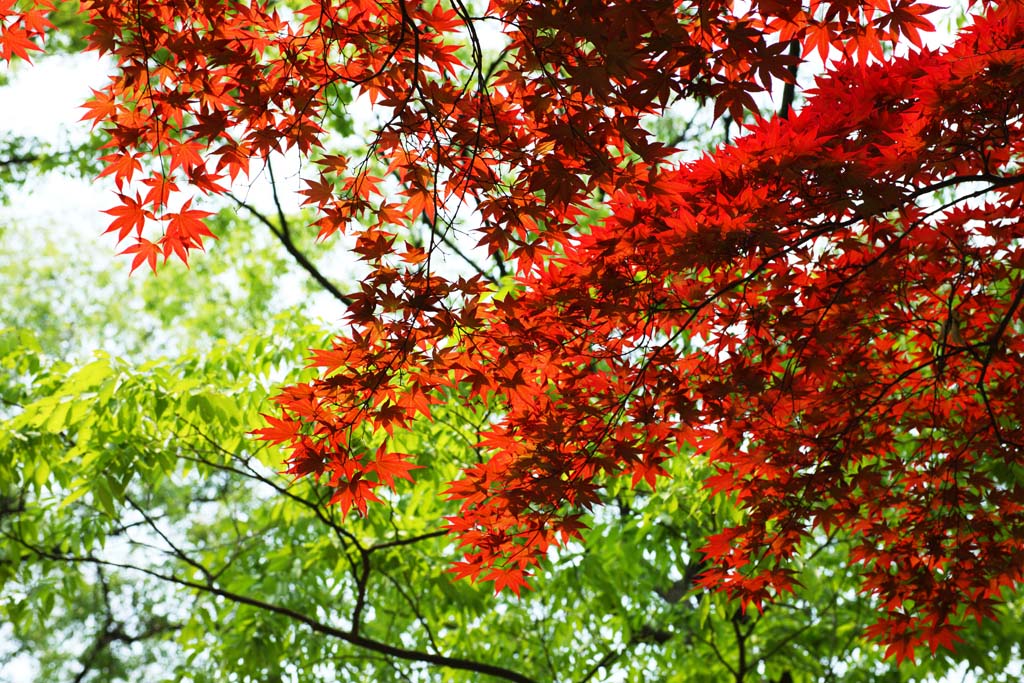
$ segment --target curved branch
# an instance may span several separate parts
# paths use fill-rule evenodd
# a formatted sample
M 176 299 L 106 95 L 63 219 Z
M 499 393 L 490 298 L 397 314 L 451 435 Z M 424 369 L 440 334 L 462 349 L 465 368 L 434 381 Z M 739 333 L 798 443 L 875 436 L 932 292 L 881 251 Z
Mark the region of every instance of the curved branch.
M 238 206 L 246 210 L 261 223 L 268 227 L 272 233 L 277 238 L 300 267 L 308 273 L 321 287 L 335 298 L 346 305 L 350 305 L 353 300 L 350 296 L 340 291 L 297 247 L 292 239 L 286 223 L 279 227 L 264 214 L 245 201 L 230 192 L 224 193 Z M 277 201 L 275 189 L 275 202 Z
M 580 679 L 578 683 L 586 683 L 594 677 L 602 667 L 605 667 L 613 663 L 625 652 L 625 648 L 619 650 L 611 649 Z
M 44 158 L 43 155 L 35 154 L 25 154 L 21 155 L 15 155 L 4 159 L 0 159 L 0 167 L 27 165 L 38 162 Z
M 407 592 L 399 581 L 389 573 L 382 570 L 380 573 L 393 587 L 402 598 L 413 614 L 416 618 L 424 632 L 430 645 L 434 650 L 434 652 L 440 652 L 440 648 L 437 643 L 433 632 L 428 621 L 423 614 L 418 605 Z
M 442 231 L 437 228 L 436 221 L 429 219 L 424 211 L 422 217 L 422 221 L 428 228 L 432 235 L 436 237 L 457 256 L 470 266 L 476 273 L 490 282 L 495 285 L 499 285 L 499 279 L 479 265 L 473 259 L 460 249 L 456 243 L 452 240 Z
M 367 603 L 367 589 L 372 568 L 370 562 L 369 553 L 360 548 L 360 566 L 358 572 L 354 571 L 354 577 L 356 588 L 356 599 L 350 619 L 351 623 L 351 633 L 358 636 L 361 626 L 363 613 Z
M 414 544 L 432 538 L 443 536 L 449 533 L 447 529 L 441 529 L 405 538 L 401 538 L 373 545 L 367 549 L 368 553 L 383 549 Z
M 39 548 L 18 537 L 5 533 L 7 537 L 41 558 L 59 562 L 83 563 L 101 567 L 109 567 L 142 573 L 161 581 L 218 597 L 228 601 L 285 617 L 303 625 L 316 633 L 341 640 L 351 645 L 387 656 L 447 668 L 472 672 L 516 683 L 537 683 L 533 679 L 514 671 L 499 666 L 457 657 L 451 657 L 398 647 L 323 623 L 308 615 L 293 609 L 221 588 L 216 585 L 208 585 L 140 566 L 110 561 L 90 555 L 86 556 L 66 555 Z
M 991 406 L 985 384 L 986 376 L 999 344 L 1020 304 L 1024 298 L 1024 284 L 1020 284 L 1016 290 L 1013 298 L 1008 307 L 1006 312 L 1002 317 L 997 328 L 990 338 L 987 343 L 988 348 L 985 356 L 981 363 L 981 368 L 977 384 L 994 431 L 998 440 L 1002 443 L 1007 443 L 1019 447 L 1020 445 L 1004 438 L 996 416 Z
M 783 119 L 788 119 L 791 112 L 795 97 L 796 81 L 798 66 L 798 62 L 788 67 L 788 71 L 792 76 L 793 80 L 785 84 L 779 110 L 779 117 Z M 800 57 L 800 40 L 792 40 L 789 45 L 788 56 L 797 59 Z
M 80 663 L 82 667 L 73 680 L 73 683 L 82 683 L 88 674 L 92 672 L 96 662 L 103 650 L 107 648 L 111 641 L 111 632 L 115 623 L 110 603 L 109 586 L 101 566 L 96 566 L 97 581 L 99 585 L 103 601 L 105 614 L 94 641 L 81 656 Z

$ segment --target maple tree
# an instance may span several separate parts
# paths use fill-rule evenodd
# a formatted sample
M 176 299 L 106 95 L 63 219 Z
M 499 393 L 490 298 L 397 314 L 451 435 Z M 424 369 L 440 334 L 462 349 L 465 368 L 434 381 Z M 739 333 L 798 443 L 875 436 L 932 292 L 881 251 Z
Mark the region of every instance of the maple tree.
M 188 270 L 173 264 L 155 278 L 130 278 L 95 239 L 97 221 L 57 232 L 42 229 L 30 219 L 8 221 L 12 208 L 24 216 L 30 196 L 18 195 L 16 207 L 0 206 L 0 321 L 0 605 L 0 680 L 155 681 L 268 681 L 299 674 L 303 681 L 479 681 L 483 676 L 522 681 L 676 678 L 682 680 L 795 680 L 887 681 L 939 676 L 969 661 L 979 681 L 998 681 L 1022 636 L 1018 602 L 1003 607 L 1000 625 L 971 630 L 969 651 L 897 665 L 854 637 L 870 619 L 871 608 L 856 591 L 841 541 L 823 542 L 801 572 L 801 596 L 747 619 L 721 593 L 688 592 L 705 534 L 737 511 L 700 488 L 708 466 L 676 458 L 656 492 L 610 481 L 607 504 L 592 517 L 588 543 L 563 549 L 522 596 L 492 595 L 491 586 L 451 580 L 446 571 L 453 552 L 441 518 L 452 506 L 441 495 L 461 467 L 478 459 L 470 434 L 490 418 L 485 410 L 450 403 L 395 438 L 426 467 L 366 516 L 342 517 L 324 485 L 280 473 L 280 450 L 244 437 L 244 426 L 257 423 L 272 381 L 308 380 L 315 371 L 301 369 L 303 349 L 323 344 L 328 333 L 307 322 L 322 304 L 280 286 L 301 271 L 264 226 L 223 210 L 207 222 L 223 238 Z
M 920 47 L 932 6 L 912 1 L 757 2 L 629 0 L 621 2 L 493 2 L 483 11 L 458 2 L 212 3 L 90 0 L 86 5 L 90 47 L 117 60 L 117 72 L 88 105 L 86 117 L 110 136 L 104 171 L 120 189 L 112 225 L 136 267 L 189 257 L 211 235 L 193 199 L 222 193 L 277 152 L 294 150 L 315 162 L 303 193 L 321 239 L 347 232 L 368 272 L 357 292 L 337 295 L 348 304 L 347 329 L 311 359 L 321 378 L 284 388 L 260 437 L 287 446 L 289 472 L 324 479 L 342 510 L 365 512 L 381 490 L 415 477 L 413 458 L 396 447 L 397 435 L 451 400 L 489 406 L 497 415 L 479 434 L 488 456 L 463 472 L 446 493 L 462 507 L 447 523 L 467 552 L 454 572 L 518 592 L 548 550 L 581 536 L 582 518 L 616 476 L 655 487 L 670 458 L 702 456 L 715 466 L 709 488 L 736 498 L 745 519 L 708 537 L 700 582 L 755 606 L 796 588 L 790 563 L 809 539 L 842 533 L 882 616 L 869 630 L 900 660 L 919 645 L 952 647 L 964 620 L 985 618 L 1020 581 L 1024 546 L 1021 470 L 1020 320 L 1021 142 L 1024 18 L 1018 1 L 981 3 L 972 23 L 943 51 Z M 696 161 L 682 163 L 644 131 L 644 122 L 685 97 L 709 103 L 715 117 L 747 118 L 745 135 Z M 345 87 L 386 113 L 361 157 L 328 149 L 324 124 Z M 1 10 L 0 56 L 29 58 L 47 32 L 48 3 L 8 4 Z M 457 232 L 469 233 L 507 278 L 446 276 L 438 263 Z M 802 57 L 829 61 L 804 106 L 761 117 L 755 95 L 793 86 Z M 502 34 L 499 54 L 485 50 L 483 27 Z M 410 227 L 423 222 L 430 230 L 425 244 L 411 238 Z
M 871 601 L 857 592 L 857 568 L 845 562 L 849 544 L 841 538 L 824 539 L 796 563 L 801 593 L 775 602 L 761 614 L 743 614 L 722 593 L 686 590 L 700 566 L 698 549 L 708 533 L 740 518 L 734 505 L 701 489 L 711 465 L 685 457 L 669 461 L 656 491 L 631 487 L 628 478 L 608 482 L 604 503 L 588 519 L 587 542 L 562 547 L 520 596 L 492 594 L 491 585 L 450 580 L 451 543 L 441 519 L 452 507 L 440 494 L 461 468 L 480 456 L 470 436 L 491 417 L 481 408 L 448 403 L 395 439 L 426 468 L 363 516 L 342 517 L 327 488 L 308 477 L 297 480 L 280 471 L 280 450 L 244 437 L 244 427 L 257 423 L 272 382 L 299 382 L 315 374 L 301 368 L 303 349 L 323 344 L 329 328 L 308 325 L 322 303 L 280 286 L 301 271 L 264 226 L 223 209 L 208 224 L 222 238 L 188 270 L 173 263 L 156 278 L 130 278 L 94 235 L 103 218 L 58 232 L 41 229 L 25 211 L 33 195 L 18 194 L 16 206 L 0 206 L 0 321 L 0 541 L 0 680 L 258 682 L 298 675 L 305 681 L 479 681 L 489 672 L 496 679 L 546 681 L 644 680 L 821 681 L 959 680 L 966 667 L 979 682 L 1005 681 L 1024 633 L 1019 594 L 999 608 L 999 623 L 972 624 L 956 652 L 895 663 L 857 636 L 873 617 Z M 312 256 L 329 256 L 302 242 Z M 15 210 L 29 219 L 7 220 Z

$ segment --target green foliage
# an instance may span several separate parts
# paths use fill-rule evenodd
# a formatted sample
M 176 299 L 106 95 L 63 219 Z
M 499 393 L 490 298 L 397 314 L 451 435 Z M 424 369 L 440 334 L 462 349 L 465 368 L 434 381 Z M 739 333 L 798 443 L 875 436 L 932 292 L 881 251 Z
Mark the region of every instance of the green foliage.
M 30 180 L 59 170 L 65 177 L 86 178 L 95 176 L 101 169 L 97 159 L 97 151 L 102 143 L 98 135 L 94 134 L 87 137 L 84 141 L 56 146 L 33 138 L 11 135 L 0 137 L 0 202 L 9 202 L 11 192 L 24 185 Z
M 232 210 L 225 210 L 210 219 L 213 229 L 227 236 L 211 245 L 211 257 L 195 260 L 190 271 L 180 264 L 170 265 L 156 278 L 128 277 L 124 262 L 110 264 L 109 244 L 98 244 L 94 236 L 59 230 L 31 230 L 15 225 L 0 233 L 0 270 L 7 295 L 0 300 L 0 319 L 9 327 L 33 330 L 44 352 L 58 357 L 84 359 L 95 349 L 137 359 L 149 359 L 185 348 L 207 349 L 218 340 L 234 340 L 253 331 L 269 329 L 271 317 L 296 304 L 281 293 L 283 280 L 290 277 L 285 256 L 270 236 L 257 232 Z M 292 315 L 304 315 L 295 309 Z
M 490 663 L 538 681 L 616 680 L 717 681 L 734 679 L 742 656 L 749 680 L 828 681 L 921 680 L 954 664 L 942 656 L 897 671 L 857 637 L 872 610 L 853 590 L 840 539 L 823 539 L 800 576 L 807 600 L 771 605 L 763 615 L 743 614 L 716 595 L 688 592 L 702 538 L 735 513 L 727 501 L 710 499 L 699 483 L 707 473 L 683 457 L 673 460 L 673 478 L 655 492 L 618 486 L 607 490 L 609 504 L 592 512 L 586 545 L 569 546 L 520 601 L 452 580 L 444 570 L 456 552 L 438 522 L 456 510 L 440 494 L 460 467 L 478 458 L 474 435 L 491 416 L 469 406 L 447 408 L 403 438 L 401 447 L 432 466 L 364 518 L 341 522 L 322 485 L 280 476 L 280 455 L 247 438 L 273 382 L 303 380 L 281 375 L 280 368 L 300 365 L 295 351 L 323 341 L 321 331 L 283 313 L 263 328 L 164 360 L 129 362 L 101 352 L 74 364 L 49 356 L 33 331 L 7 329 L 0 337 L 4 421 L 0 430 L 0 580 L 4 597 L 2 615 L 20 652 L 32 654 L 37 680 L 152 681 L 480 680 L 480 673 L 398 659 L 309 627 L 310 623 L 416 652 Z M 968 657 L 994 681 L 1013 653 L 1015 615 L 1008 615 L 999 629 L 985 627 L 972 636 Z M 209 333 L 197 324 L 197 339 Z M 174 321 L 183 313 L 162 312 Z M 267 340 L 292 339 L 289 346 Z
M 696 548 L 738 514 L 729 500 L 711 498 L 702 486 L 708 466 L 682 455 L 668 462 L 672 477 L 653 491 L 607 482 L 604 505 L 590 511 L 585 545 L 573 544 L 551 556 L 551 566 L 519 600 L 452 578 L 446 570 L 460 552 L 443 532 L 443 518 L 458 511 L 443 495 L 462 467 L 479 461 L 478 433 L 494 416 L 479 406 L 451 403 L 392 444 L 418 458 L 417 481 L 380 494 L 388 503 L 342 522 L 325 483 L 284 477 L 283 455 L 251 439 L 276 385 L 307 381 L 312 371 L 294 372 L 307 348 L 323 348 L 325 332 L 312 323 L 312 305 L 295 306 L 295 264 L 272 236 L 225 209 L 210 224 L 222 238 L 187 269 L 168 265 L 158 277 L 125 277 L 126 265 L 106 266 L 107 250 L 62 231 L 13 224 L 0 235 L 0 569 L 0 679 L 15 674 L 2 660 L 18 655 L 36 681 L 473 681 L 486 679 L 484 664 L 520 681 L 650 680 L 689 683 L 728 681 L 908 681 L 943 676 L 959 664 L 947 653 L 897 667 L 859 637 L 875 607 L 854 590 L 857 568 L 846 564 L 846 538 L 818 538 L 798 576 L 802 599 L 770 604 L 763 614 L 744 613 L 719 595 L 695 592 L 691 582 L 701 567 Z M 1001 619 L 966 631 L 957 655 L 984 681 L 1004 681 L 1024 639 L 1020 600 L 1002 606 Z M 0 143 L 0 160 L 33 156 L 31 163 L 0 165 L 0 192 L 69 160 L 26 139 Z M 352 121 L 338 117 L 327 122 L 340 136 L 352 133 Z M 679 124 L 667 118 L 657 131 L 668 139 Z M 76 22 L 68 4 L 59 21 Z M 340 87 L 331 97 L 351 97 Z

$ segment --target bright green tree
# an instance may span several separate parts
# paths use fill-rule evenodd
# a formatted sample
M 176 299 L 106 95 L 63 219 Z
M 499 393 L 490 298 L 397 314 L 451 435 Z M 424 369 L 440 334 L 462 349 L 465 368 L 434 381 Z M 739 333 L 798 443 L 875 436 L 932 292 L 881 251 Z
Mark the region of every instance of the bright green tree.
M 452 401 L 394 444 L 428 467 L 363 517 L 342 518 L 325 485 L 280 475 L 284 454 L 250 438 L 277 386 L 304 381 L 302 354 L 327 343 L 311 302 L 344 298 L 345 284 L 325 271 L 321 248 L 300 238 L 286 210 L 264 212 L 239 196 L 213 220 L 220 240 L 186 269 L 165 267 L 158 278 L 126 275 L 87 234 L 77 241 L 50 226 L 11 224 L 0 231 L 0 491 L 0 680 L 22 670 L 36 681 L 573 681 L 904 681 L 940 677 L 965 662 L 981 681 L 1000 681 L 1024 639 L 1020 599 L 1002 606 L 998 621 L 967 630 L 956 653 L 896 665 L 860 636 L 878 606 L 857 592 L 856 570 L 846 565 L 847 537 L 817 537 L 798 571 L 802 596 L 746 615 L 720 595 L 693 590 L 705 538 L 740 518 L 730 499 L 710 497 L 701 484 L 710 472 L 695 459 L 675 458 L 656 492 L 609 481 L 600 504 L 586 519 L 586 542 L 552 552 L 550 566 L 519 599 L 452 578 L 447 569 L 461 553 L 444 531 L 444 518 L 459 511 L 442 494 L 461 469 L 480 460 L 477 433 L 495 417 L 482 407 Z M 0 144 L 0 194 L 9 199 L 42 173 L 95 176 L 96 140 L 59 150 L 29 139 L 6 137 Z M 657 123 L 660 137 L 677 144 L 681 133 L 714 142 L 702 123 L 665 119 Z M 59 32 L 71 52 L 81 47 L 82 21 L 63 4 Z M 351 134 L 353 121 L 333 111 L 335 133 Z M 405 238 L 415 244 L 432 238 L 419 224 Z M 497 261 L 485 273 L 499 279 L 504 265 Z
M 277 309 L 275 293 L 285 279 L 304 272 L 275 241 L 227 210 L 217 219 L 235 223 L 225 239 L 189 273 L 167 270 L 157 278 L 132 278 L 67 256 L 85 247 L 70 241 L 30 243 L 31 227 L 9 226 L 3 236 L 0 288 L 11 293 L 0 305 L 6 326 L 0 337 L 0 566 L 3 654 L 41 681 L 304 681 L 505 680 L 828 681 L 908 680 L 949 671 L 957 663 L 948 654 L 897 668 L 859 638 L 874 606 L 855 592 L 853 570 L 843 564 L 843 537 L 822 538 L 800 573 L 804 599 L 775 604 L 762 615 L 744 615 L 721 597 L 691 591 L 703 539 L 738 514 L 726 499 L 711 499 L 700 485 L 707 473 L 687 459 L 674 460 L 672 476 L 655 492 L 612 485 L 588 522 L 587 543 L 561 550 L 531 592 L 518 599 L 452 579 L 446 570 L 458 552 L 441 528 L 456 506 L 443 502 L 448 480 L 478 458 L 475 433 L 492 417 L 480 409 L 448 407 L 404 438 L 403 449 L 431 467 L 366 517 L 341 520 L 325 486 L 280 475 L 282 454 L 248 437 L 276 384 L 304 379 L 282 369 L 301 366 L 301 351 L 325 340 L 307 308 Z M 1019 603 L 1011 603 L 996 627 L 974 631 L 958 653 L 982 673 L 979 680 L 999 680 L 1021 637 Z

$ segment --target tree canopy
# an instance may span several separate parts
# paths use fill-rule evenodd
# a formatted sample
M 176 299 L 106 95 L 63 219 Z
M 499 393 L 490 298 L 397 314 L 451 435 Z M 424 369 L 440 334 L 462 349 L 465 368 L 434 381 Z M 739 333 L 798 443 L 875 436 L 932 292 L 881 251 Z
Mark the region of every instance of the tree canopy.
M 50 16 L 62 16 L 66 50 L 82 46 L 112 59 L 112 75 L 85 108 L 101 140 L 99 177 L 114 185 L 118 204 L 106 211 L 133 269 L 192 263 L 214 236 L 250 245 L 244 221 L 214 216 L 221 200 L 270 231 L 293 265 L 346 308 L 344 323 L 326 335 L 282 319 L 249 332 L 226 325 L 223 341 L 137 372 L 106 355 L 79 369 L 45 362 L 32 334 L 9 332 L 7 448 L 11 448 L 11 551 L 51 563 L 91 566 L 111 622 L 96 643 L 114 640 L 108 571 L 129 569 L 211 600 L 210 625 L 241 608 L 383 656 L 507 678 L 590 678 L 616 665 L 629 676 L 666 670 L 699 647 L 665 648 L 683 633 L 709 647 L 728 676 L 834 676 L 878 676 L 878 660 L 850 646 L 862 630 L 908 671 L 919 647 L 954 649 L 969 662 L 991 642 L 990 621 L 1012 613 L 1024 563 L 1021 355 L 1024 351 L 1021 146 L 1024 22 L 1019 1 L 980 2 L 945 48 L 923 47 L 934 7 L 913 0 L 529 2 L 178 2 L 89 0 L 76 18 L 44 1 L 0 7 L 0 57 L 27 59 L 62 39 Z M 491 627 L 514 634 L 579 617 L 572 627 L 604 654 L 582 657 L 557 627 L 524 653 L 491 639 L 495 657 L 473 658 L 464 634 Z M 273 169 L 283 154 L 301 158 L 302 210 L 289 216 Z M 332 281 L 314 256 L 313 236 L 357 257 L 348 286 Z M 169 565 L 93 553 L 121 537 L 163 549 Z M 522 596 L 491 598 L 407 550 L 451 557 L 456 542 L 464 555 L 450 572 Z M 275 209 L 262 211 L 237 192 L 241 182 L 262 173 L 270 179 Z M 301 563 L 302 582 L 279 576 L 318 542 L 326 554 Z M 222 511 L 241 511 L 204 530 L 200 512 L 205 499 Z M 792 643 L 807 655 L 806 668 L 772 660 Z M 260 399 L 285 372 L 290 377 L 269 409 Z M 77 476 L 37 454 L 59 448 Z M 268 262 L 238 246 L 226 256 L 245 263 Z M 732 635 L 734 659 L 716 645 L 719 627 Z M 446 596 L 444 613 L 428 613 L 431 589 Z M 309 644 L 304 672 L 328 654 Z M 632 576 L 638 590 L 623 594 L 615 576 Z M 817 63 L 820 71 L 810 88 L 799 76 Z M 293 356 L 311 347 L 308 370 Z M 270 450 L 244 438 L 252 429 Z
M 492 416 L 457 404 L 436 409 L 433 421 L 420 420 L 400 444 L 424 466 L 412 483 L 361 516 L 343 520 L 327 486 L 281 474 L 281 453 L 243 436 L 265 410 L 271 382 L 309 380 L 313 371 L 298 372 L 303 349 L 325 343 L 326 330 L 300 322 L 313 314 L 307 307 L 271 310 L 263 293 L 290 275 L 286 256 L 227 211 L 211 223 L 224 237 L 189 271 L 169 266 L 159 277 L 125 280 L 117 266 L 96 267 L 69 257 L 89 251 L 88 236 L 36 243 L 40 226 L 14 224 L 4 230 L 1 253 L 23 256 L 0 263 L 0 287 L 17 295 L 0 300 L 0 319 L 12 324 L 0 338 L 2 385 L 0 556 L 0 679 L 48 681 L 193 681 L 482 680 L 595 681 L 622 678 L 685 681 L 828 681 L 924 680 L 968 663 L 982 681 L 999 681 L 1023 636 L 1019 599 L 999 608 L 1001 621 L 975 627 L 955 652 L 897 665 L 861 637 L 876 607 L 856 590 L 857 572 L 846 560 L 850 543 L 840 537 L 824 538 L 797 564 L 801 593 L 746 616 L 721 593 L 691 590 L 705 536 L 742 517 L 736 507 L 702 488 L 711 468 L 681 457 L 665 464 L 672 476 L 652 491 L 615 481 L 589 519 L 586 543 L 563 547 L 519 598 L 453 579 L 447 569 L 457 554 L 441 520 L 458 512 L 441 494 L 464 466 L 480 458 L 474 435 Z M 208 309 L 189 306 L 197 291 L 211 291 L 227 273 L 239 278 L 232 305 L 248 313 L 224 318 L 224 301 Z M 63 310 L 61 290 L 80 291 L 71 310 Z M 124 301 L 147 302 L 125 310 Z

